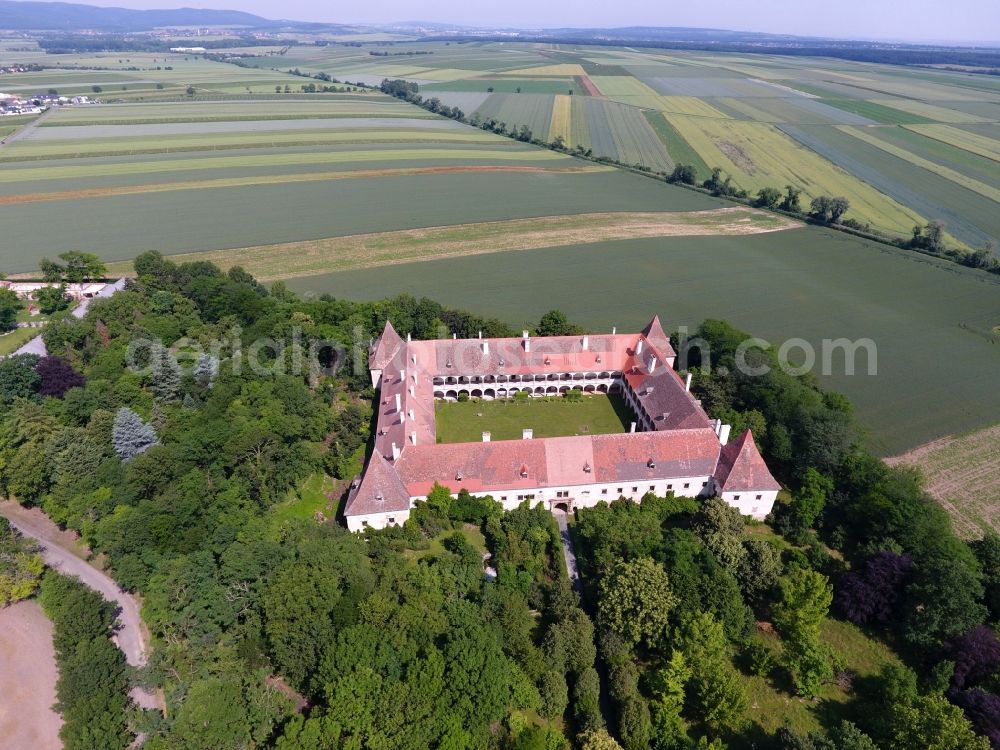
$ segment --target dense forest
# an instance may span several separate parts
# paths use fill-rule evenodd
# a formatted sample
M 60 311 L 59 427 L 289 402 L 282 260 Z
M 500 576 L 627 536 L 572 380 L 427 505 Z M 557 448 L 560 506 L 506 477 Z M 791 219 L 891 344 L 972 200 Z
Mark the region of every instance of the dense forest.
M 41 508 L 59 524 L 78 530 L 125 588 L 141 593 L 154 647 L 149 667 L 135 675 L 103 645 L 110 620 L 107 605 L 48 573 L 41 583 L 41 602 L 56 623 L 58 658 L 74 670 L 61 694 L 67 747 L 122 747 L 142 732 L 149 750 L 384 748 L 654 750 L 767 747 L 832 750 L 1000 747 L 999 644 L 993 629 L 1000 611 L 1000 536 L 966 544 L 952 534 L 945 513 L 925 495 L 918 477 L 868 456 L 846 399 L 775 368 L 759 378 L 741 375 L 733 360 L 744 334 L 719 321 L 705 321 L 696 335 L 711 348 L 690 348 L 695 390 L 711 414 L 753 433 L 786 490 L 768 524 L 748 522 L 721 502 L 649 496 L 640 504 L 621 500 L 580 511 L 572 528 L 584 586 L 576 593 L 566 578 L 558 529 L 550 513 L 527 505 L 505 514 L 494 501 L 436 489 L 403 526 L 356 535 L 301 505 L 303 483 L 327 475 L 338 495 L 361 465 L 372 422 L 366 346 L 387 320 L 416 336 L 517 335 L 521 329 L 409 296 L 362 304 L 328 297 L 302 301 L 279 283 L 267 288 L 237 267 L 225 272 L 206 262 L 180 265 L 149 252 L 136 260 L 137 280 L 110 299 L 95 301 L 82 320 L 59 314 L 45 331 L 48 357 L 16 356 L 0 362 L 0 493 Z M 40 570 L 31 549 L 0 529 L 0 582 L 17 597 L 30 594 Z M 142 711 L 127 702 L 123 677 L 164 690 L 167 712 Z M 533 328 L 544 335 L 580 330 L 554 311 Z M 100 700 L 81 702 L 69 684 L 88 687 Z M 100 659 L 74 658 L 74 648 L 92 650 Z M 776 363 L 775 354 L 764 350 L 755 364 Z M 247 366 L 253 350 L 268 367 Z

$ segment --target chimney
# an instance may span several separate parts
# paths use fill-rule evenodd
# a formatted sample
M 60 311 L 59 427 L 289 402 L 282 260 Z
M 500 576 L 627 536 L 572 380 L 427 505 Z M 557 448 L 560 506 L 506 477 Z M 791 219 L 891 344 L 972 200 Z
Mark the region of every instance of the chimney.
M 457 340 L 457 333 L 453 333 L 453 340 Z
M 411 356 L 411 362 L 414 364 L 416 364 L 417 360 L 416 361 L 416 356 L 417 355 L 413 354 Z
M 407 341 L 408 343 L 411 342 L 411 334 L 409 331 L 407 334 Z
M 720 444 L 723 446 L 727 445 L 729 438 L 731 429 L 731 425 L 725 424 L 721 426 L 719 436 Z
M 489 354 L 489 344 L 488 340 L 483 340 L 481 345 L 483 353 L 488 354 Z
M 582 348 L 584 351 L 588 350 L 589 344 L 589 336 L 585 335 L 584 335 L 582 339 Z
M 522 440 L 529 440 L 533 438 L 533 428 L 524 428 L 522 431 Z
M 648 369 L 649 373 L 653 373 L 656 367 L 657 363 L 657 358 L 651 355 Z
M 486 443 L 491 441 L 491 432 L 487 431 L 483 431 L 482 434 L 482 442 Z
M 394 441 L 391 445 L 391 450 L 393 461 L 398 460 L 401 452 Z
M 482 332 L 480 329 L 478 332 L 478 338 L 481 339 L 482 339 Z
M 409 394 L 412 396 L 416 395 L 415 394 L 415 389 L 413 385 L 409 386 Z
M 630 423 L 630 433 L 635 433 L 637 424 L 634 421 Z
M 395 409 L 398 413 L 402 409 L 401 402 L 401 394 L 397 393 L 395 395 Z
M 408 410 L 408 418 L 412 420 L 413 418 L 414 420 L 414 411 L 415 410 L 412 409 Z
M 528 339 L 529 337 L 529 331 L 525 329 L 526 330 L 522 330 L 522 338 L 524 339 Z
M 686 381 L 685 390 L 686 392 L 690 392 L 690 390 L 692 379 L 692 374 L 693 373 L 689 372 L 686 377 Z
M 417 444 L 417 432 L 413 430 L 410 434 L 411 442 L 412 446 Z
M 612 330 L 612 335 L 616 335 L 616 327 L 613 327 Z
M 717 437 L 720 433 L 722 423 L 720 419 L 713 419 L 713 427 Z
M 643 349 L 643 339 L 642 341 L 641 337 L 637 343 L 635 351 L 636 351 L 636 354 L 641 354 L 641 353 Z

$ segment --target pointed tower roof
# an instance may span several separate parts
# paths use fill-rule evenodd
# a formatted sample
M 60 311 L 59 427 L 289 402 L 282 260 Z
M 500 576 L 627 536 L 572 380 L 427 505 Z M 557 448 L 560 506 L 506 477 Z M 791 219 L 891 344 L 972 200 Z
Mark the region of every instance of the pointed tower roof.
M 649 344 L 664 358 L 677 356 L 668 337 L 663 329 L 658 315 L 654 315 L 651 321 L 641 332 Z
M 781 489 L 781 485 L 774 479 L 758 450 L 750 430 L 746 430 L 737 440 L 722 447 L 719 462 L 714 476 L 721 491 L 776 491 Z
M 350 497 L 344 512 L 346 516 L 365 515 L 375 513 L 401 511 L 408 510 L 410 506 L 409 494 L 396 469 L 377 449 L 372 455 L 356 493 Z
M 392 326 L 391 322 L 387 320 L 383 331 L 370 351 L 369 364 L 370 369 L 384 370 L 396 355 L 404 343 L 402 339 Z

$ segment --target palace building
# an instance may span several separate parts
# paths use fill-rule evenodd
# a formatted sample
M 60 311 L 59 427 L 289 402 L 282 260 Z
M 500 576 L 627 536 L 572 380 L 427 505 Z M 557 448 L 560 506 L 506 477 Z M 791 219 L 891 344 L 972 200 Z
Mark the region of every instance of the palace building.
M 697 497 L 718 496 L 744 514 L 761 520 L 770 512 L 780 487 L 769 471 L 749 431 L 730 441 L 730 426 L 710 418 L 690 392 L 690 375 L 685 382 L 674 369 L 675 353 L 656 316 L 642 332 L 550 337 L 490 338 L 415 341 L 400 337 L 389 322 L 369 352 L 369 368 L 377 391 L 375 448 L 362 474 L 352 484 L 345 509 L 346 526 L 353 531 L 404 523 L 415 501 L 426 498 L 436 482 L 456 493 L 463 489 L 476 496 L 489 495 L 511 510 L 525 500 L 568 511 L 623 497 L 638 502 L 647 493 Z M 533 397 L 561 395 L 572 389 L 588 394 L 620 394 L 634 415 L 627 433 L 538 438 L 525 428 L 521 440 L 493 440 L 487 431 L 479 442 L 440 444 L 436 440 L 435 405 L 436 400 L 457 400 L 461 394 L 484 400 L 510 398 L 524 392 Z

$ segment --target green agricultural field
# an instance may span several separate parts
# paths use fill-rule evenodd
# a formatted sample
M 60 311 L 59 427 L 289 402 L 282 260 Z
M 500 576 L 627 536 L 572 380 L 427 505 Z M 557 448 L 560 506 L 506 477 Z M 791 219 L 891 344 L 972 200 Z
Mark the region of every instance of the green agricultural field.
M 684 325 L 693 328 L 707 317 L 723 318 L 776 344 L 795 337 L 811 342 L 820 362 L 823 339 L 871 339 L 877 347 L 877 374 L 869 375 L 863 350 L 858 356 L 856 375 L 846 375 L 842 358 L 821 381 L 851 397 L 875 447 L 886 454 L 898 453 L 934 438 L 995 422 L 1000 406 L 995 375 L 1000 367 L 1000 338 L 991 331 L 1000 323 L 1000 278 L 826 230 L 807 228 L 751 237 L 683 237 L 615 242 L 434 261 L 290 280 L 296 290 L 367 299 L 399 292 L 435 297 L 446 303 L 500 317 L 516 325 L 536 320 L 554 306 L 593 330 L 638 329 L 658 312 L 668 328 Z
M 522 429 L 531 428 L 535 438 L 617 433 L 627 431 L 626 425 L 634 418 L 623 400 L 620 396 L 593 395 L 584 397 L 579 401 L 571 401 L 563 397 L 521 400 L 470 401 L 462 403 L 436 402 L 436 427 L 438 440 L 443 443 L 476 442 L 481 441 L 483 432 L 490 432 L 492 441 L 522 439 Z
M 822 144 L 839 127 L 875 128 L 880 125 L 909 127 L 975 155 L 994 154 L 1000 147 L 1000 92 L 989 77 L 815 58 L 784 58 L 780 56 L 671 52 L 564 46 L 546 50 L 515 43 L 446 46 L 440 43 L 408 43 L 405 48 L 434 54 L 374 63 L 362 51 L 308 52 L 323 59 L 322 70 L 349 80 L 351 73 L 396 75 L 416 81 L 428 97 L 437 93 L 466 112 L 532 128 L 534 135 L 551 139 L 560 134 L 566 144 L 592 149 L 594 154 L 667 172 L 677 160 L 694 164 L 704 176 L 715 166 L 723 167 L 740 187 L 750 190 L 794 184 L 811 198 L 823 193 L 846 196 L 854 205 L 849 217 L 896 235 L 907 237 L 914 224 L 934 219 L 948 223 L 954 243 L 973 248 L 998 235 L 991 217 L 1000 215 L 1000 205 L 988 188 L 992 183 L 964 170 L 962 157 L 950 159 L 958 168 L 930 158 L 931 163 L 957 171 L 924 190 L 905 176 L 906 169 L 873 181 L 866 160 L 836 159 Z M 971 215 L 957 217 L 953 206 L 965 197 L 940 188 L 949 181 L 974 194 Z M 565 91 L 555 88 L 556 79 L 573 81 L 577 85 L 567 119 Z M 780 133 L 809 127 L 813 138 L 790 144 Z M 928 159 L 917 147 L 901 161 Z M 994 129 L 971 133 L 958 128 L 980 126 Z M 472 99 L 483 92 L 495 82 L 493 95 Z M 522 87 L 522 95 L 512 94 L 510 85 Z M 922 170 L 928 164 L 910 163 Z

